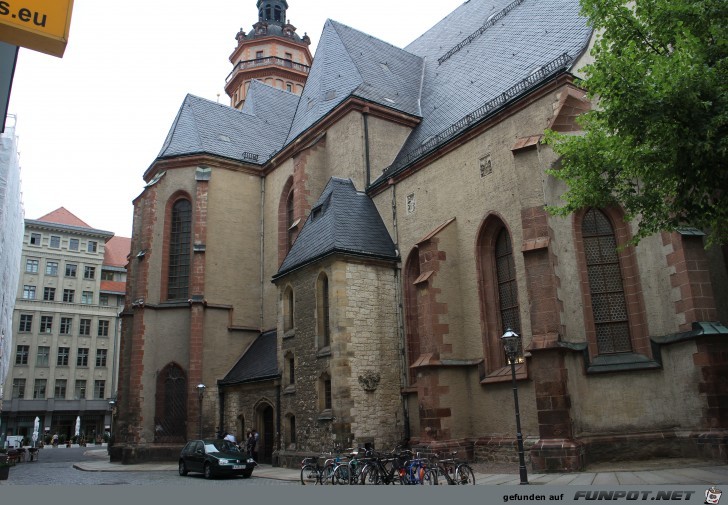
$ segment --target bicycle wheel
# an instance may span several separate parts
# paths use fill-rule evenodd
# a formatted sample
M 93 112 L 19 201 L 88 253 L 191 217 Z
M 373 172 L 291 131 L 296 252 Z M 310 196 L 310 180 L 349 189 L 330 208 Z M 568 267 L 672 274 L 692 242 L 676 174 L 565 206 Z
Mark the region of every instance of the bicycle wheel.
M 315 465 L 307 464 L 302 467 L 301 472 L 301 485 L 314 485 L 319 483 L 319 474 L 318 470 Z
M 333 463 L 325 465 L 321 472 L 321 483 L 325 485 L 332 484 L 332 479 L 335 467 Z
M 346 485 L 350 484 L 350 470 L 347 464 L 342 464 L 337 466 L 334 470 L 332 477 L 332 484 L 337 485 Z
M 437 473 L 437 469 L 431 469 L 427 468 L 422 475 L 420 483 L 422 485 L 438 485 Z
M 455 479 L 458 485 L 466 485 L 470 484 L 475 485 L 475 480 L 474 473 L 471 467 L 467 464 L 463 463 L 458 466 L 455 473 Z
M 371 464 L 366 464 L 361 472 L 361 483 L 367 485 L 377 485 L 382 484 L 382 479 L 379 470 L 376 466 Z

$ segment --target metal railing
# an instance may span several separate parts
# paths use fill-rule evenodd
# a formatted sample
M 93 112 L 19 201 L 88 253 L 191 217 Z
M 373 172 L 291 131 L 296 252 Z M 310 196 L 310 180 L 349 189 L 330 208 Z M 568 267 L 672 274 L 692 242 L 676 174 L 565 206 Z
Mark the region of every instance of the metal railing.
M 469 44 L 489 28 L 494 25 L 516 7 L 521 4 L 524 0 L 515 0 L 494 15 L 488 18 L 485 24 L 438 59 L 438 63 L 441 64 L 465 46 Z
M 252 60 L 242 61 L 236 64 L 236 65 L 226 78 L 226 83 L 230 81 L 236 72 L 242 70 L 267 66 L 275 66 L 287 68 L 303 73 L 308 74 L 310 70 L 310 66 L 294 62 L 291 60 L 278 57 L 265 57 Z

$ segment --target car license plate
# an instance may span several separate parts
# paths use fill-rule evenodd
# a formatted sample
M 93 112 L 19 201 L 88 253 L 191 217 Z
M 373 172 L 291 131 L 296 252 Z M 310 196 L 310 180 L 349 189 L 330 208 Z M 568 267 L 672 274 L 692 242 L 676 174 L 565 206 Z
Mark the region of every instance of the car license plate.
M 244 465 L 234 465 L 233 468 L 235 470 L 242 470 L 246 469 L 246 466 Z

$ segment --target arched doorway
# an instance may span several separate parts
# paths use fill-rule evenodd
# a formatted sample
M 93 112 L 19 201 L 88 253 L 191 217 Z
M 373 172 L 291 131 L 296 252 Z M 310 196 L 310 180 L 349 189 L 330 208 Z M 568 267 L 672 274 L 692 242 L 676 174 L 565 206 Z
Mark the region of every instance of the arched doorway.
M 154 441 L 158 443 L 181 442 L 185 441 L 186 437 L 187 405 L 187 394 L 186 375 L 180 366 L 174 363 L 170 363 L 157 375 L 157 381 L 154 424 Z
M 258 457 L 261 463 L 272 463 L 272 455 L 275 448 L 275 436 L 276 432 L 274 418 L 274 410 L 270 404 L 264 403 L 258 407 L 257 411 L 258 425 L 257 429 L 259 433 L 258 450 Z

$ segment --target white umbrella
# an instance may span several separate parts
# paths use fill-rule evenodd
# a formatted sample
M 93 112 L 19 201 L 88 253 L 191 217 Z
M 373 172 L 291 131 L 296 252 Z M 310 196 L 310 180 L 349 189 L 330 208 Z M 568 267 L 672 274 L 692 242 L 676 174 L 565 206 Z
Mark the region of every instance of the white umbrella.
M 77 438 L 80 434 L 80 427 L 81 423 L 80 416 L 77 416 L 75 427 L 75 435 Z
M 32 436 L 33 446 L 35 447 L 37 443 L 39 435 L 40 422 L 39 417 L 35 417 L 34 426 L 34 430 Z

